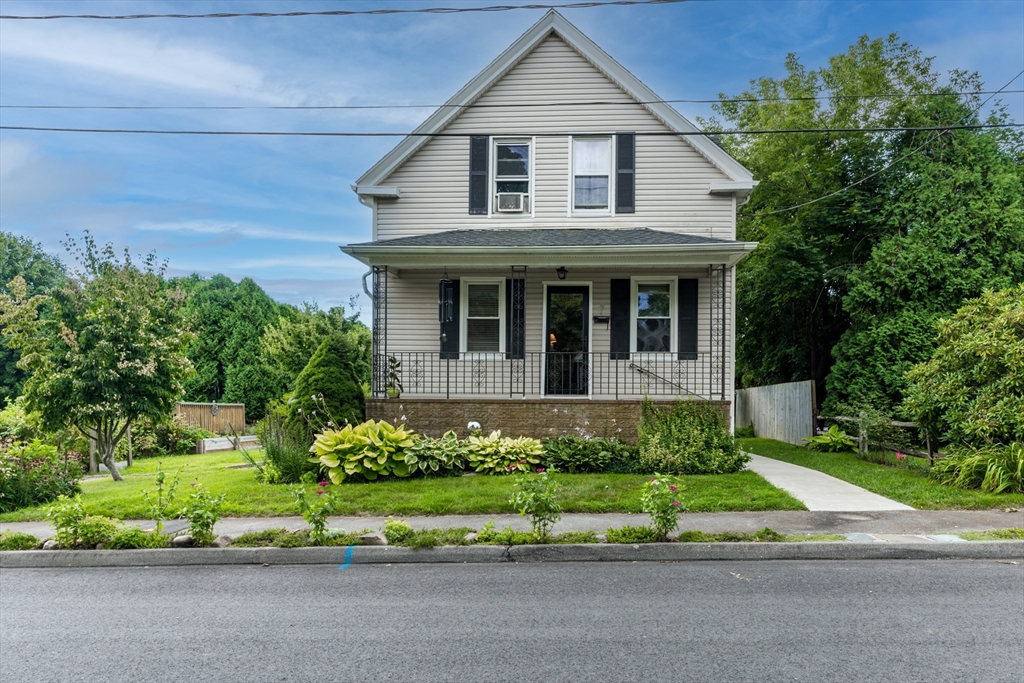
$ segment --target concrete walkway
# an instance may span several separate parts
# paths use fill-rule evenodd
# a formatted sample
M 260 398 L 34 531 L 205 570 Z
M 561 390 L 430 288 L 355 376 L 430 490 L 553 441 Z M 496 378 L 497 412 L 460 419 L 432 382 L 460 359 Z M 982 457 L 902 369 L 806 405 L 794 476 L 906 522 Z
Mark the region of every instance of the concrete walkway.
M 746 467 L 762 476 L 773 485 L 785 491 L 802 502 L 810 511 L 835 511 L 854 512 L 900 510 L 914 510 L 909 506 L 889 499 L 818 471 L 750 453 L 751 460 Z

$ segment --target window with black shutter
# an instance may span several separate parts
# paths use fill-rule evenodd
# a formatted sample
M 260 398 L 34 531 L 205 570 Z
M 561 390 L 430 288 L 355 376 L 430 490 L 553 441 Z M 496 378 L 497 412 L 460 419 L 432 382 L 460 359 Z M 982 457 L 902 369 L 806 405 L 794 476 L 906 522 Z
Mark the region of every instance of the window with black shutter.
M 486 215 L 488 203 L 488 149 L 489 145 L 488 136 L 470 136 L 470 143 L 469 204 L 469 215 Z
M 615 188 L 616 202 L 615 213 L 635 213 L 635 133 L 618 133 L 616 137 L 616 184 Z
M 612 360 L 628 360 L 630 356 L 630 340 L 631 336 L 630 325 L 630 303 L 631 283 L 630 279 L 611 279 L 610 284 L 610 356 Z
M 698 348 L 698 279 L 682 279 L 678 279 L 678 335 L 679 339 L 678 350 L 678 360 L 696 360 Z

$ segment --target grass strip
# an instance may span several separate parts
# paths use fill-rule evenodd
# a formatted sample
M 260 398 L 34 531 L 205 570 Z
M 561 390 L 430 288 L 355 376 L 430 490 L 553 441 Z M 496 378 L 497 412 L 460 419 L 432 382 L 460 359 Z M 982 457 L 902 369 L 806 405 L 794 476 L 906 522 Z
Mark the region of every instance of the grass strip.
M 898 462 L 893 454 L 872 454 L 873 459 L 884 460 L 887 464 L 866 461 L 853 453 L 823 453 L 769 439 L 757 438 L 737 439 L 741 448 L 748 452 L 820 471 L 875 493 L 918 509 L 987 509 L 1024 506 L 1024 494 L 1010 493 L 993 494 L 971 489 L 960 489 L 941 484 L 929 478 L 926 460 L 905 465 Z
M 975 532 L 959 532 L 957 535 L 966 540 L 973 541 L 1013 540 L 1024 540 L 1024 529 L 1020 528 L 1007 528 L 1009 529 L 994 530 Z

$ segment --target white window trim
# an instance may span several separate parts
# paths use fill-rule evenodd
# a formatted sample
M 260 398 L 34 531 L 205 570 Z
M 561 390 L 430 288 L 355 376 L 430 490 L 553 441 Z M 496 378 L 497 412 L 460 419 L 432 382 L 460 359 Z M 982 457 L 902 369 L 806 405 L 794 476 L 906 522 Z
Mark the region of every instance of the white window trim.
M 567 192 L 567 217 L 586 216 L 615 216 L 615 170 L 617 166 L 615 136 L 597 135 L 581 135 L 568 137 L 569 174 Z M 608 207 L 604 209 L 575 209 L 575 150 L 574 143 L 576 139 L 606 140 L 609 146 L 608 193 Z
M 638 284 L 669 284 L 670 303 L 669 308 L 670 330 L 670 350 L 666 352 L 643 352 L 652 353 L 674 354 L 678 352 L 678 277 L 672 276 L 631 276 L 630 332 L 630 353 L 637 353 L 638 288 Z
M 488 199 L 488 217 L 504 220 L 530 219 L 534 218 L 536 202 L 536 138 L 531 136 L 491 136 L 489 140 Z M 528 144 L 530 148 L 529 171 L 529 211 L 520 213 L 498 212 L 494 203 L 497 192 L 497 156 L 496 145 L 512 143 Z
M 506 313 L 505 309 L 506 295 L 506 278 L 460 278 L 460 353 L 469 354 L 470 358 L 490 357 L 504 354 L 506 350 Z M 468 315 L 469 299 L 468 288 L 470 284 L 498 284 L 499 351 L 495 352 L 468 351 Z

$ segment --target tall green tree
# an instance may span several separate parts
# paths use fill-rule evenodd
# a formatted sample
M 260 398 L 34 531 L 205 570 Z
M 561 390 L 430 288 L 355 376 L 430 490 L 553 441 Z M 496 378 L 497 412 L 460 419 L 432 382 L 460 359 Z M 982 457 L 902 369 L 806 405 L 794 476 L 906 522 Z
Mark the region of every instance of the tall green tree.
M 26 295 L 30 297 L 43 293 L 63 282 L 65 275 L 65 268 L 58 258 L 47 254 L 40 245 L 28 239 L 4 232 L 0 232 L 0 294 L 13 295 L 8 283 L 19 276 L 26 282 Z M 27 374 L 17 367 L 18 352 L 5 344 L 0 344 L 0 409 L 4 406 L 8 398 L 13 399 L 19 395 Z
M 72 426 L 96 441 L 98 454 L 115 480 L 122 480 L 114 464 L 115 448 L 133 422 L 144 417 L 156 420 L 167 417 L 180 397 L 185 377 L 192 371 L 184 352 L 191 339 L 182 315 L 186 294 L 178 289 L 166 289 L 162 280 L 162 270 L 152 253 L 137 267 L 127 252 L 119 259 L 110 243 L 99 248 L 87 231 L 80 249 L 72 238 L 67 245 L 81 265 L 81 271 L 66 279 L 63 285 L 44 295 L 29 296 L 27 281 L 15 277 L 10 295 L 0 295 L 0 326 L 21 353 L 20 367 L 31 374 L 24 387 L 29 409 L 40 413 L 43 430 L 55 431 Z M 48 304 L 47 316 L 40 316 L 40 308 Z
M 733 101 L 726 97 L 714 108 L 731 129 L 831 129 L 835 132 L 728 136 L 722 144 L 761 181 L 737 219 L 737 238 L 762 243 L 737 269 L 737 382 L 744 387 L 813 378 L 820 403 L 830 391 L 842 389 L 837 382 L 826 383 L 835 362 L 833 351 L 852 325 L 853 309 L 845 303 L 856 281 L 851 277 L 874 258 L 876 247 L 892 233 L 891 211 L 896 192 L 907 191 L 904 165 L 889 165 L 909 149 L 907 137 L 886 133 L 843 132 L 836 129 L 901 126 L 935 119 L 929 112 L 942 79 L 932 68 L 932 60 L 894 34 L 884 39 L 862 38 L 819 70 L 808 70 L 793 53 L 787 57 L 785 78 L 759 78 Z M 955 72 L 947 79 L 953 90 L 983 90 L 977 76 Z M 708 130 L 727 127 L 721 120 L 703 122 Z
M 295 423 L 311 420 L 314 425 L 324 423 L 329 420 L 337 421 L 338 425 L 346 423 L 358 424 L 364 420 L 365 400 L 362 388 L 358 381 L 353 360 L 358 356 L 348 335 L 337 333 L 326 337 L 296 379 L 294 400 L 289 404 L 290 418 Z M 326 410 L 326 414 L 317 419 L 313 417 L 313 412 Z

